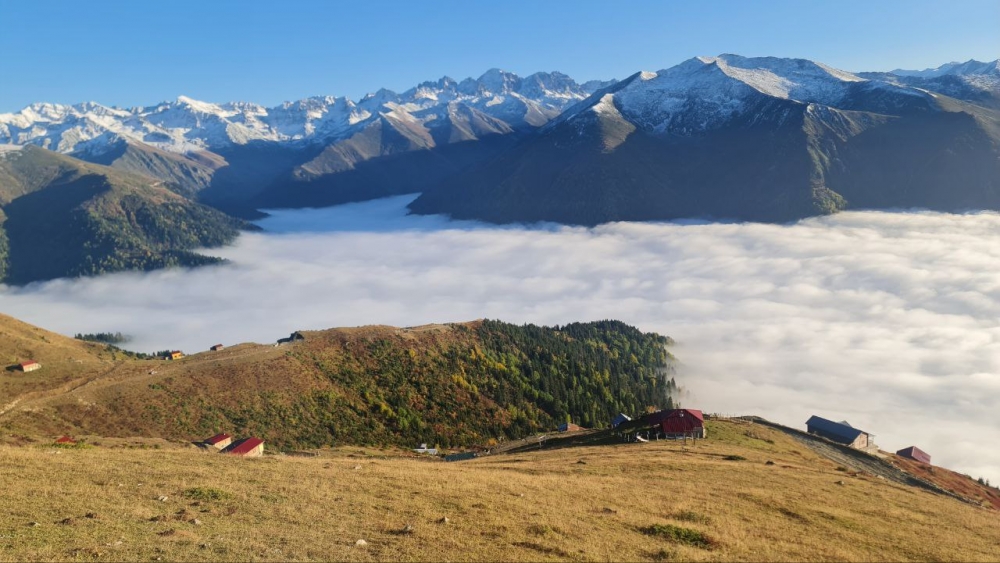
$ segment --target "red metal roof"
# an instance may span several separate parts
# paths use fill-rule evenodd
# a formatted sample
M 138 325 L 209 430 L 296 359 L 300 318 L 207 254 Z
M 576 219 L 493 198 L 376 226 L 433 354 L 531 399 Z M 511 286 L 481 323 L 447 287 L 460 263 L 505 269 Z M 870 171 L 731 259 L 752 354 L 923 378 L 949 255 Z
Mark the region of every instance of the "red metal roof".
M 227 439 L 231 439 L 232 436 L 226 433 L 221 433 L 205 440 L 205 444 L 206 443 L 213 445 L 223 441 Z
M 56 443 L 70 443 L 72 444 L 77 442 L 68 436 L 63 435 L 65 436 L 63 436 L 56 440 Z
M 31 360 L 28 361 L 20 363 L 20 365 L 23 369 L 23 367 L 28 367 L 34 365 L 38 365 L 38 362 Z
M 247 454 L 260 445 L 264 443 L 261 439 L 254 437 L 250 437 L 239 441 L 227 448 L 226 453 L 241 455 Z

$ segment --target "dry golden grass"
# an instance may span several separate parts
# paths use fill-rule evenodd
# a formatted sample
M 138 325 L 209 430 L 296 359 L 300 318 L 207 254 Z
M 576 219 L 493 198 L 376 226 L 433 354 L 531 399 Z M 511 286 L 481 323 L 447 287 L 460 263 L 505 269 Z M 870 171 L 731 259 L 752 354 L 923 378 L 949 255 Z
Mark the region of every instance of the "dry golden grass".
M 0 515 L 0 560 L 404 560 L 632 560 L 759 561 L 848 560 L 853 561 L 996 560 L 1000 551 L 1000 513 L 921 491 L 861 477 L 850 477 L 783 435 L 762 427 L 716 422 L 709 427 L 712 438 L 695 446 L 661 442 L 555 449 L 453 463 L 354 448 L 325 451 L 317 459 L 274 456 L 246 460 L 168 444 L 160 449 L 121 449 L 125 441 L 99 440 L 104 446 L 72 451 L 38 446 L 0 448 Z M 706 548 L 644 531 L 673 533 L 674 527 L 700 532 L 711 541 Z M 731 454 L 745 457 L 745 461 L 726 461 Z

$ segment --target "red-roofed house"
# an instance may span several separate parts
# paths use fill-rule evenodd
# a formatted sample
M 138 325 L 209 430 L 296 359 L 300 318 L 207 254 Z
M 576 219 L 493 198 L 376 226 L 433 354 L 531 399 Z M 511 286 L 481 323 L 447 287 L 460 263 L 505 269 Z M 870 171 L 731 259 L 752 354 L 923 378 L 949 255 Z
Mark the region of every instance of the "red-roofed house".
M 676 437 L 687 436 L 699 438 L 705 438 L 707 434 L 704 425 L 704 420 L 702 411 L 694 409 L 669 409 L 646 415 L 644 420 L 652 424 L 661 426 L 662 432 L 669 437 Z
M 931 462 L 931 456 L 915 446 L 911 446 L 900 450 L 896 452 L 897 455 L 915 460 L 923 463 L 930 464 Z
M 232 444 L 222 452 L 246 457 L 258 457 L 263 455 L 264 447 L 264 441 L 255 437 L 248 437 L 240 440 Z
M 205 440 L 204 439 L 204 444 L 214 447 L 217 449 L 221 450 L 231 444 L 233 440 L 232 436 L 226 433 L 221 433 Z
M 57 444 L 66 444 L 70 445 L 75 444 L 77 442 L 70 437 L 65 435 L 55 440 L 56 445 Z
M 38 362 L 31 360 L 19 363 L 19 367 L 22 372 L 29 372 L 37 370 L 43 367 Z

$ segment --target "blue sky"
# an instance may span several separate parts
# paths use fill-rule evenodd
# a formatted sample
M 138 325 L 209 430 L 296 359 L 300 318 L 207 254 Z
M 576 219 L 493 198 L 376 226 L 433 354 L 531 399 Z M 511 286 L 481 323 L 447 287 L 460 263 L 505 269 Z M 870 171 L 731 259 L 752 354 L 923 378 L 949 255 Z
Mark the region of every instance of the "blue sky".
M 269 2 L 212 0 L 157 2 L 0 0 L 0 112 L 15 111 L 34 101 L 65 103 L 92 101 L 123 106 L 145 105 L 182 95 L 210 101 L 243 100 L 269 104 L 320 94 L 359 96 L 383 86 L 401 91 L 419 82 L 447 75 L 460 79 L 498 66 L 524 75 L 538 70 L 560 70 L 579 80 L 621 78 L 638 70 L 661 70 L 693 56 L 729 53 L 810 58 L 847 70 L 889 70 L 893 68 L 925 68 L 956 60 L 1000 58 L 1000 2 L 994 0 L 921 1 L 723 1 L 671 2 L 666 0 L 534 1 L 295 1 Z

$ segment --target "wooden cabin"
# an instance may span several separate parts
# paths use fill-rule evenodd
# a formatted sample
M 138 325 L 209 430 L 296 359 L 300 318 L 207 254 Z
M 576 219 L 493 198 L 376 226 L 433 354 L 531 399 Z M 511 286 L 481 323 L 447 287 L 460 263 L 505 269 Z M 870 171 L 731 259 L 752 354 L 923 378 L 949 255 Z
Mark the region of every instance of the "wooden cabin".
M 231 454 L 244 457 L 259 457 L 263 455 L 264 449 L 264 441 L 255 437 L 248 437 L 233 443 L 223 450 L 223 453 Z
M 896 455 L 924 463 L 929 464 L 931 463 L 931 456 L 915 446 L 910 446 L 896 452 Z
M 204 444 L 215 448 L 221 450 L 225 448 L 231 444 L 233 440 L 232 436 L 226 433 L 220 433 L 203 441 Z
M 873 439 L 874 435 L 853 427 L 846 421 L 836 422 L 814 415 L 807 422 L 807 432 L 850 447 L 861 450 L 869 450 L 877 448 Z

